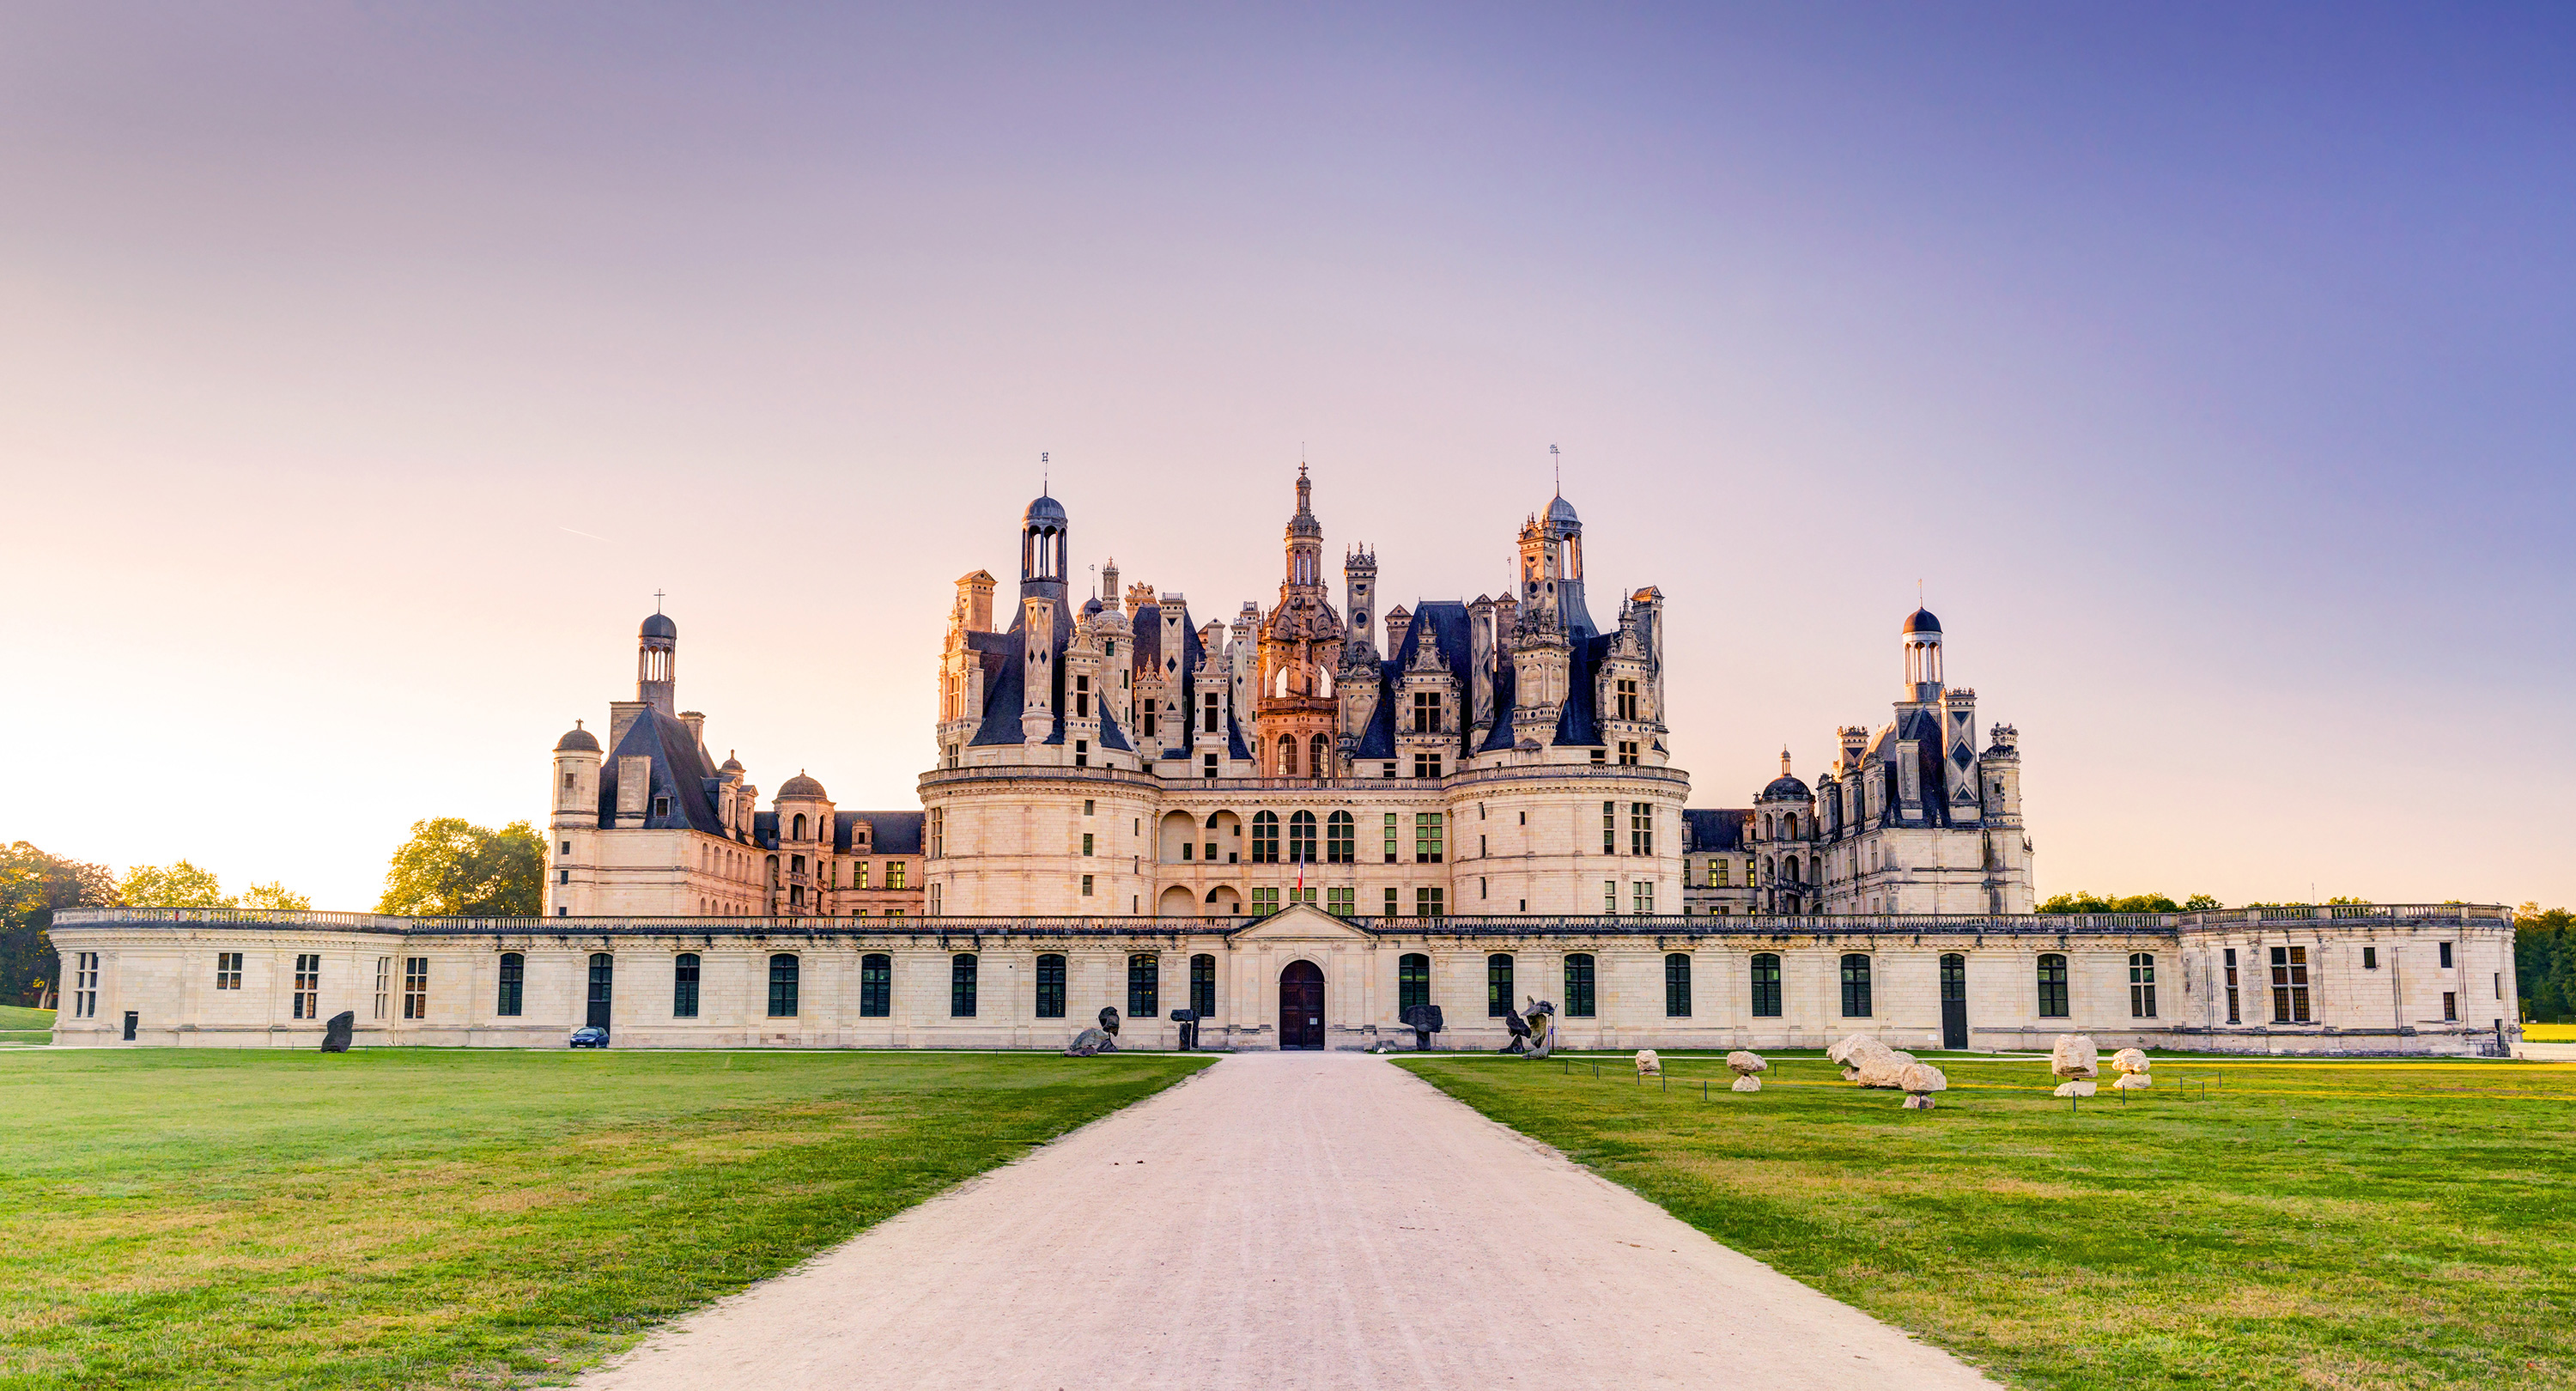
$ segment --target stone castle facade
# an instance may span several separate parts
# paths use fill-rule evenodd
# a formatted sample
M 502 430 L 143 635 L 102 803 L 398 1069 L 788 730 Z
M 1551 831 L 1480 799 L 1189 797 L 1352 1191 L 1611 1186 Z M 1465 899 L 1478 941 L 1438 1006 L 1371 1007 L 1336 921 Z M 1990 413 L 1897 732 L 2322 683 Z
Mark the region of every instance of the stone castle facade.
M 677 708 L 677 625 L 657 611 L 640 630 L 636 697 L 611 704 L 606 742 L 579 723 L 551 751 L 545 916 L 466 921 L 146 908 L 68 911 L 55 922 L 68 991 L 58 1042 L 311 1046 L 329 1015 L 348 1009 L 363 1041 L 550 1047 L 585 1022 L 641 1046 L 1057 1047 L 1104 1005 L 1132 1016 L 1133 1042 L 1168 1042 L 1168 1009 L 1199 1010 L 1212 1045 L 1351 1048 L 1398 1037 L 1407 1006 L 1440 1004 L 1452 1048 L 1499 1044 L 1501 1012 L 1529 995 L 1558 1000 L 1568 1043 L 1604 1047 L 1786 1047 L 1866 1032 L 1901 1047 L 2026 1048 L 2078 1029 L 2111 1043 L 2249 1051 L 2480 1052 L 2505 1044 L 2514 1017 L 2510 915 L 2492 907 L 2367 905 L 2163 915 L 2038 916 L 2015 730 L 1977 727 L 1976 693 L 1944 682 L 1939 621 L 1919 608 L 1902 626 L 1903 683 L 1887 724 L 1841 728 L 1837 756 L 1812 786 L 1783 768 L 1744 808 L 1689 808 L 1689 775 L 1669 762 L 1667 606 L 1654 586 L 1621 592 L 1607 627 L 1589 609 L 1582 522 L 1561 495 L 1522 524 L 1513 583 L 1502 595 L 1381 607 L 1375 552 L 1346 546 L 1339 606 L 1325 579 L 1325 534 L 1301 467 L 1275 601 L 1201 623 L 1180 591 L 1128 584 L 1106 563 L 1101 594 L 1074 602 L 1068 512 L 1042 496 L 1021 517 L 1018 586 L 1005 610 L 984 570 L 957 581 L 939 666 L 934 751 L 914 808 L 844 811 L 804 772 L 785 780 L 766 806 L 737 759 L 713 760 L 702 714 Z

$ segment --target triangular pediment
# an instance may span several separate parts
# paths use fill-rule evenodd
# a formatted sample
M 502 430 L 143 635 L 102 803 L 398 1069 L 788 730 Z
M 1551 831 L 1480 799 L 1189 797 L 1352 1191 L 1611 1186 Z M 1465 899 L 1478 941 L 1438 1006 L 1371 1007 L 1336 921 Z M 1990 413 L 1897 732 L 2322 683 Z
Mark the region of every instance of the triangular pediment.
M 1237 941 L 1331 941 L 1368 940 L 1368 934 L 1353 925 L 1310 904 L 1297 903 L 1230 935 Z

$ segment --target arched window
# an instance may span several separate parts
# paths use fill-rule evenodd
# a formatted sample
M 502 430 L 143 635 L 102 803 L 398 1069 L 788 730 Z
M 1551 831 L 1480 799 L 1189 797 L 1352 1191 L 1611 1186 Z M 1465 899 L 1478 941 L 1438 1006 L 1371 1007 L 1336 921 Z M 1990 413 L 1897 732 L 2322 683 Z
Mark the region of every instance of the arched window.
M 1126 1012 L 1130 1019 L 1150 1019 L 1158 1015 L 1159 957 L 1156 953 L 1133 953 L 1127 959 L 1127 993 Z
M 1869 1017 L 1871 1013 L 1871 972 L 1870 959 L 1866 954 L 1843 954 L 1840 959 L 1840 973 L 1843 1016 L 1853 1018 Z
M 1797 817 L 1795 813 L 1789 813 L 1782 816 L 1781 831 L 1783 839 L 1795 839 L 1797 835 Z
M 699 1011 L 699 992 L 701 960 L 696 953 L 681 953 L 674 958 L 673 995 L 673 1017 L 678 1018 L 696 1018 Z
M 888 954 L 871 953 L 862 956 L 860 976 L 860 1015 L 864 1018 L 884 1018 L 891 1016 L 891 960 Z
M 792 839 L 801 841 L 807 838 L 807 818 L 805 814 L 799 813 L 794 816 L 793 820 Z
M 1751 957 L 1751 1012 L 1754 1017 L 1777 1018 L 1782 1016 L 1782 993 L 1781 960 L 1777 954 L 1760 953 Z
M 2040 1018 L 2070 1018 L 2067 960 L 2063 954 L 2048 953 L 2038 956 L 2037 967 Z
M 769 958 L 769 982 L 768 1015 L 774 1018 L 794 1017 L 798 1014 L 799 958 L 791 953 L 777 953 Z
M 1289 821 L 1289 858 L 1292 863 L 1313 863 L 1316 859 L 1316 820 L 1311 812 L 1300 810 L 1292 814 Z
M 1565 1010 L 1567 1017 L 1594 1017 L 1594 957 L 1588 953 L 1571 953 L 1564 958 L 1564 968 L 1566 1001 Z
M 1794 854 L 1785 858 L 1781 863 L 1781 878 L 1784 883 L 1794 888 L 1800 882 L 1800 868 L 1798 859 Z
M 1278 775 L 1291 777 L 1296 776 L 1298 743 L 1294 735 L 1282 735 L 1279 741 L 1278 756 Z
M 1765 813 L 1762 819 L 1762 839 L 1769 840 L 1774 838 L 1775 818 L 1773 814 Z
M 1217 960 L 1212 954 L 1197 954 L 1191 958 L 1190 1001 L 1189 1008 L 1203 1020 L 1215 1015 L 1217 1008 Z
M 2129 975 L 2131 1002 L 2133 1018 L 2156 1018 L 2155 960 L 2151 953 L 2132 953 L 2129 958 Z
M 1250 858 L 1252 863 L 1276 863 L 1279 859 L 1279 823 L 1275 813 L 1266 810 L 1257 813 L 1253 819 Z
M 496 1014 L 505 1017 L 521 1016 L 523 1003 L 524 957 L 520 952 L 502 953 L 499 964 L 499 984 Z
M 1691 956 L 1687 953 L 1667 953 L 1665 962 L 1666 1016 L 1675 1018 L 1688 1017 L 1692 1014 L 1691 985 Z
M 1036 961 L 1034 1018 L 1059 1019 L 1066 1015 L 1066 959 L 1061 954 L 1040 954 Z
M 951 1017 L 968 1018 L 976 1016 L 978 959 L 973 953 L 959 953 L 952 956 Z
M 1498 1018 L 1514 1011 L 1513 957 L 1508 954 L 1490 954 L 1487 965 L 1488 1003 L 1488 1016 Z
M 1406 1012 L 1419 1005 L 1428 1005 L 1430 1001 L 1430 961 L 1425 953 L 1408 953 L 1400 957 L 1398 977 L 1398 1020 L 1404 1019 Z
M 1350 864 L 1355 862 L 1355 822 L 1351 814 L 1344 811 L 1337 811 L 1330 814 L 1327 820 L 1327 839 L 1326 846 L 1327 862 L 1335 864 Z
M 1310 775 L 1319 778 L 1329 776 L 1331 765 L 1329 761 L 1330 747 L 1329 737 L 1321 732 L 1312 737 L 1311 744 Z

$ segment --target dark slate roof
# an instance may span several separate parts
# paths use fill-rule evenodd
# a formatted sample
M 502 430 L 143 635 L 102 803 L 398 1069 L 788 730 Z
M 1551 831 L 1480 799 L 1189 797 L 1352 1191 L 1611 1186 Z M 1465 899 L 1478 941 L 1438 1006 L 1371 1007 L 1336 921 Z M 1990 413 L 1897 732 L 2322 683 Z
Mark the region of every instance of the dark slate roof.
M 1104 749 L 1112 749 L 1124 752 L 1133 752 L 1132 747 L 1118 724 L 1109 711 L 1104 708 L 1100 712 L 1101 744 Z
M 1492 680 L 1494 724 L 1481 751 L 1508 749 L 1514 746 L 1513 710 L 1516 697 L 1516 673 L 1506 654 L 1498 652 Z
M 886 811 L 836 811 L 835 816 L 835 851 L 846 853 L 854 851 L 853 829 L 856 822 L 865 821 L 871 824 L 871 839 L 867 853 L 893 855 L 919 855 L 922 849 L 925 814 L 919 810 L 890 810 Z
M 1920 607 L 1906 619 L 1902 629 L 1903 634 L 1929 633 L 1940 634 L 1942 630 L 1939 620 L 1927 609 Z
M 639 756 L 651 759 L 646 828 L 687 828 L 721 836 L 726 831 L 716 816 L 713 790 L 717 783 L 717 771 L 708 760 L 686 724 L 648 704 L 638 714 L 613 753 L 603 761 L 599 806 L 600 826 L 615 825 L 620 759 Z M 658 817 L 651 815 L 651 797 L 670 797 L 670 814 Z
M 807 798 L 818 800 L 829 800 L 823 785 L 817 780 L 801 772 L 785 781 L 774 795 L 774 799 Z
M 555 751 L 584 751 L 599 752 L 601 747 L 596 737 L 578 725 L 565 733 L 555 747 Z
M 1789 798 L 1804 800 L 1811 797 L 1810 789 L 1803 781 L 1793 776 L 1784 775 L 1767 784 L 1760 795 L 1762 799 Z
M 755 812 L 752 819 L 752 837 L 755 845 L 767 849 L 776 849 L 779 843 L 778 818 L 775 812 Z
M 1616 639 L 1616 634 L 1604 634 L 1585 638 L 1574 638 L 1571 643 L 1568 697 L 1562 710 L 1554 742 L 1559 745 L 1596 746 L 1603 743 L 1598 724 L 1595 695 L 1599 667 Z
M 1686 809 L 1683 814 L 1688 833 L 1687 852 L 1702 853 L 1741 850 L 1743 843 L 1743 832 L 1751 811 L 1744 809 Z
M 658 612 L 644 620 L 639 630 L 639 636 L 675 639 L 677 631 L 675 623 L 667 616 Z

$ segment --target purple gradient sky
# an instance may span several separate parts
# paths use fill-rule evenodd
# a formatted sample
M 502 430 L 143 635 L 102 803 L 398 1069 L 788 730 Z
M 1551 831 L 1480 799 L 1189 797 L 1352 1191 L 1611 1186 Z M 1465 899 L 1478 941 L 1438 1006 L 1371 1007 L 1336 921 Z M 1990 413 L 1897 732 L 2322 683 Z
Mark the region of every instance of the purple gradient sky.
M 240 883 L 280 877 L 328 907 L 371 907 L 387 853 L 419 816 L 537 817 L 552 739 L 630 688 L 632 630 L 661 586 L 682 629 L 681 697 L 766 788 L 807 768 L 846 806 L 904 806 L 932 754 L 933 666 L 954 575 L 1008 566 L 1039 450 L 1052 451 L 1079 558 L 1188 595 L 1203 620 L 1270 595 L 1301 441 L 1330 543 L 1376 542 L 1389 601 L 1497 592 L 1558 443 L 1601 590 L 1660 584 L 1675 616 L 1676 754 L 1703 805 L 1742 805 L 1788 743 L 1812 773 L 1841 723 L 1884 721 L 1917 578 L 1950 630 L 1949 674 L 2021 731 L 2042 889 L 2573 902 L 2570 515 L 2576 515 L 2576 14 L 2563 7 L 1880 7 L 1162 10 L 900 15 L 563 5 L 124 7 L 82 2 L 0 14 L 0 439 L 7 724 L 21 791 L 0 835 L 119 866 L 189 856 Z

